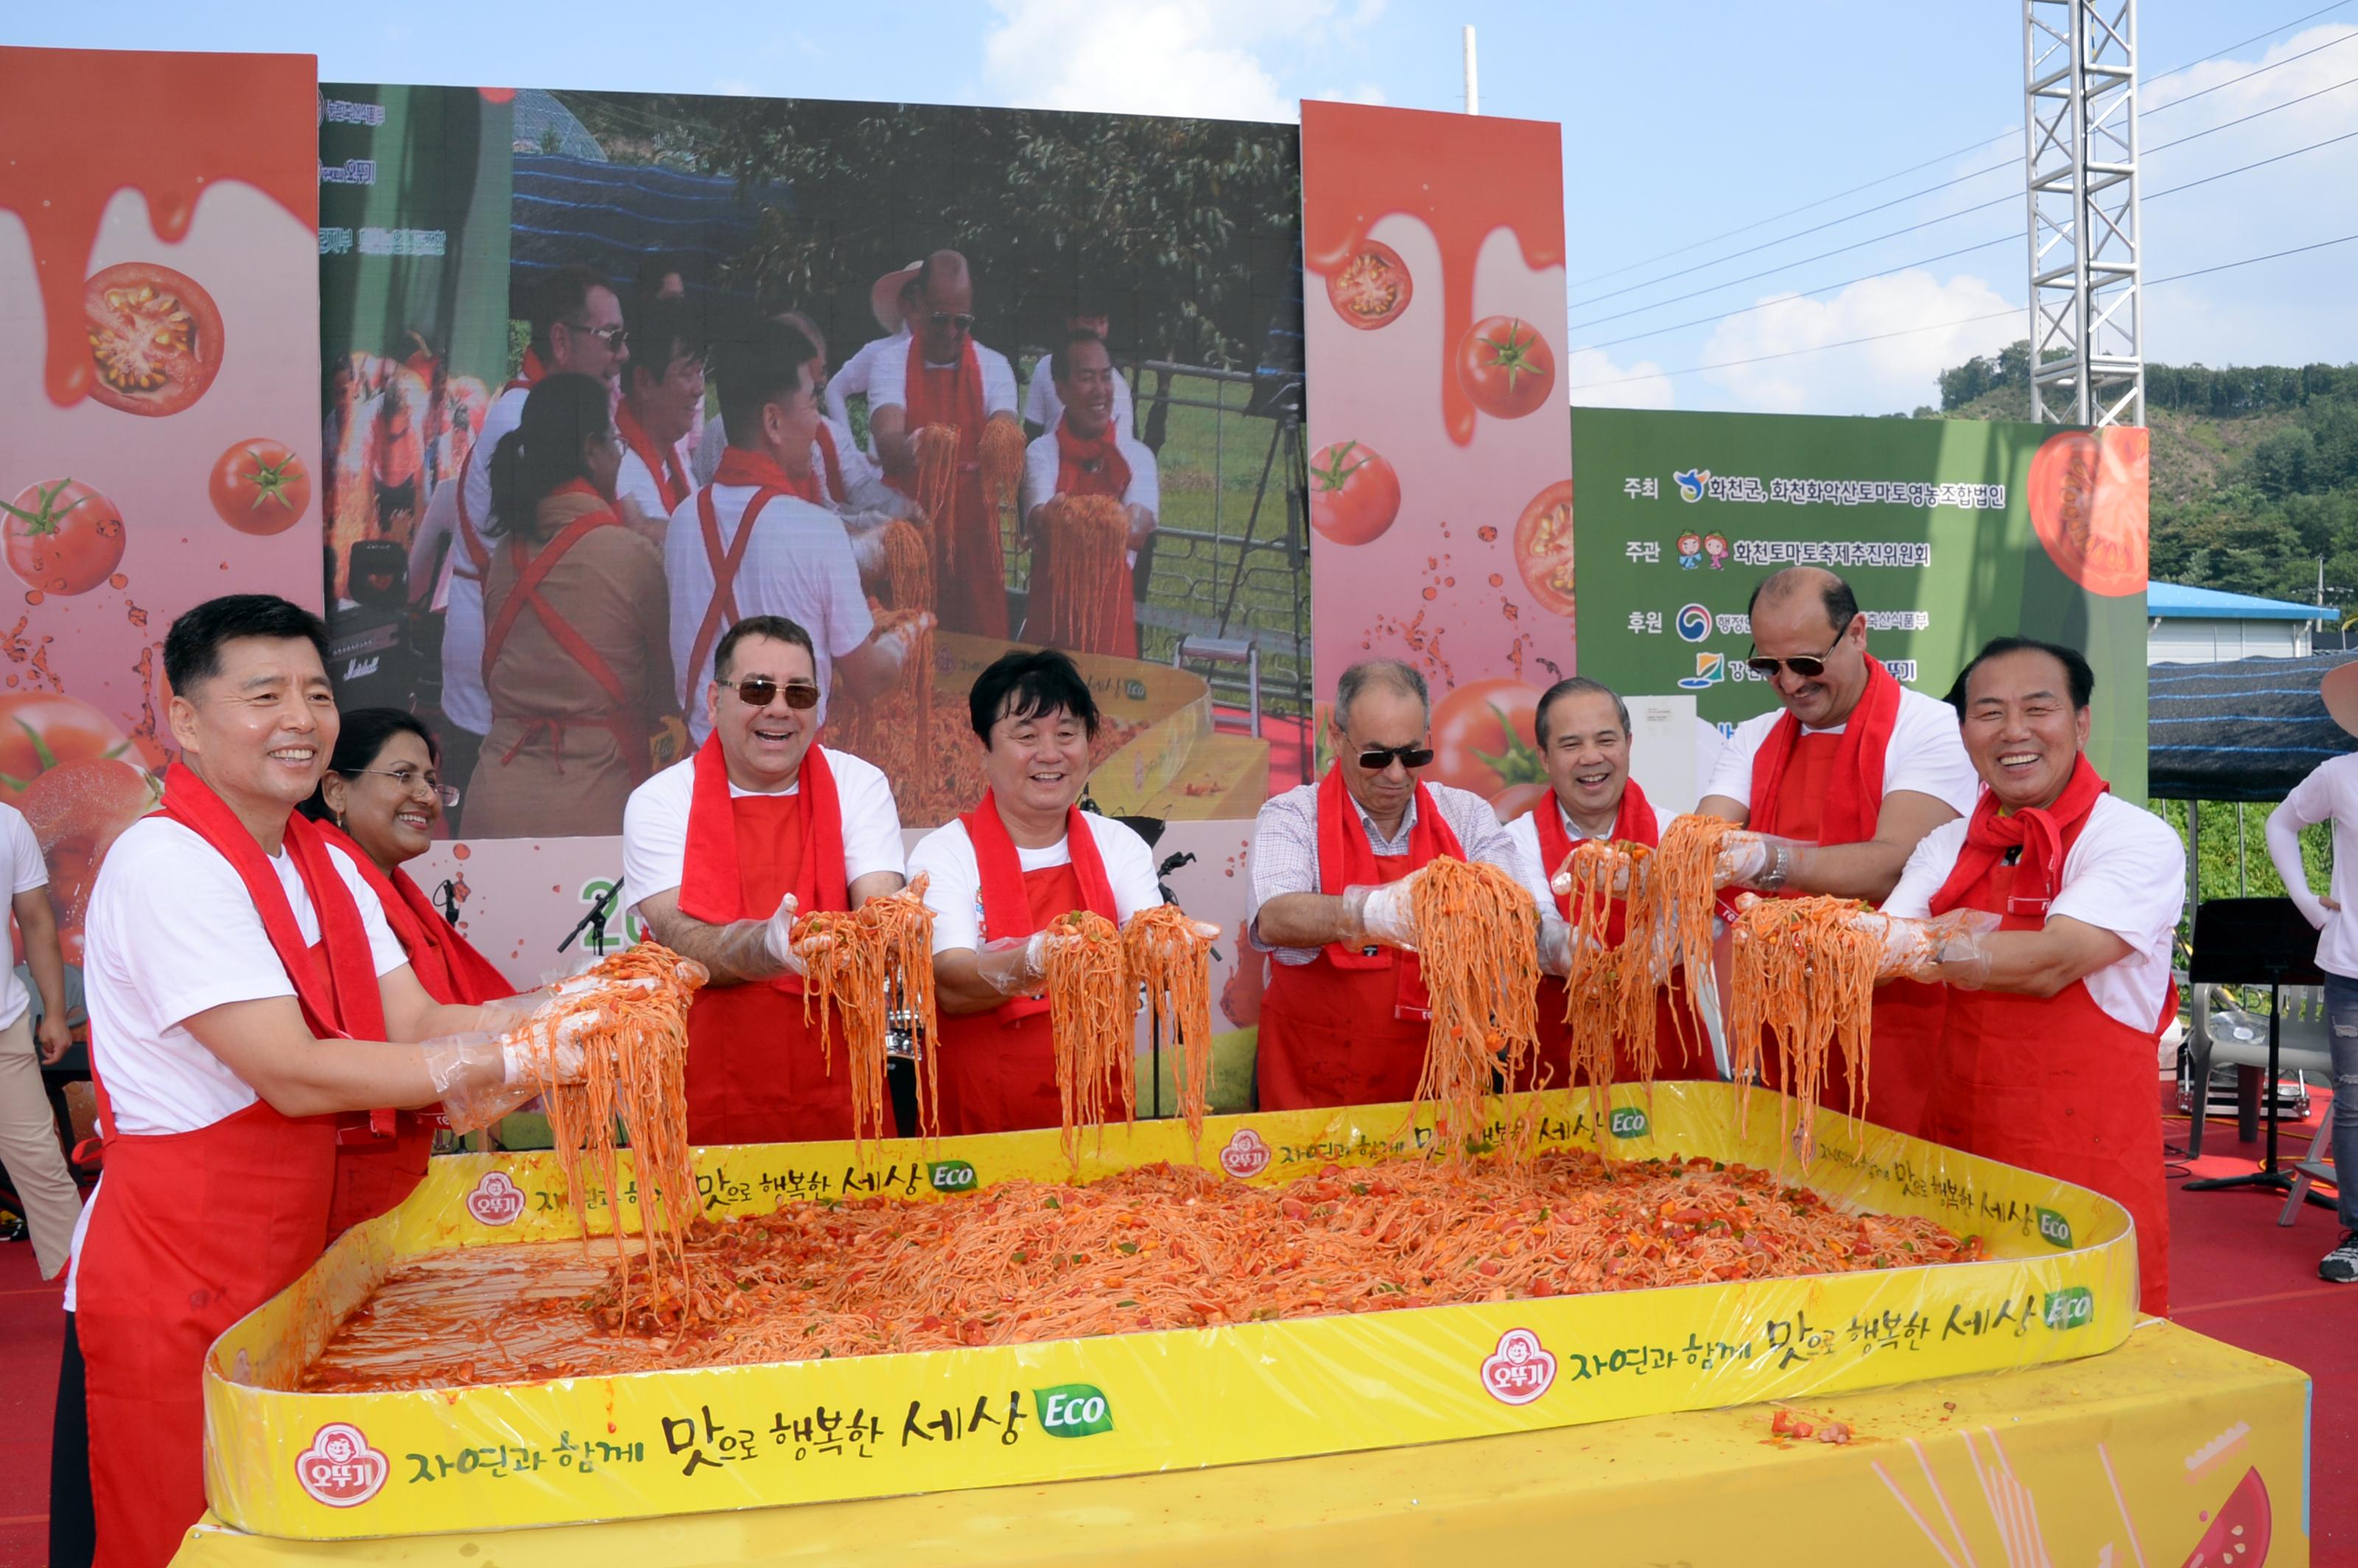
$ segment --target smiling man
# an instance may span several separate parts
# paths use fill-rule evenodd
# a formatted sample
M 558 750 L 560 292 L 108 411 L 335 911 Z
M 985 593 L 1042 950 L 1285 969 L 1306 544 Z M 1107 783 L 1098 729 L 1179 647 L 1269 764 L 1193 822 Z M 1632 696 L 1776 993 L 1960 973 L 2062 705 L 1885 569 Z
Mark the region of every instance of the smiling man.
M 690 438 L 703 411 L 708 348 L 700 322 L 681 298 L 659 297 L 639 308 L 633 328 L 637 351 L 622 373 L 622 395 L 615 409 L 613 423 L 625 446 L 614 486 L 622 520 L 660 546 L 672 514 L 692 493 Z
M 1999 638 L 1983 648 L 1963 677 L 1964 744 L 1986 789 L 1968 819 L 1935 827 L 1912 854 L 1881 915 L 1860 915 L 1859 925 L 1886 937 L 1885 974 L 1944 983 L 1951 990 L 1934 1052 L 1925 1134 L 1941 1143 L 2104 1193 L 2128 1208 L 2136 1225 L 2144 1312 L 2167 1313 L 2168 1224 L 2156 1067 L 2159 1034 L 2176 1012 L 2169 950 L 2183 903 L 2184 852 L 2176 834 L 2156 816 L 2111 795 L 2084 754 L 2092 719 L 2093 671 L 2079 652 L 2025 638 Z M 1887 1058 L 1877 1038 L 1877 1076 Z
M 1139 551 L 1153 533 L 1160 503 L 1158 464 L 1151 449 L 1120 434 L 1116 419 L 1118 375 L 1100 336 L 1076 330 L 1047 362 L 1063 398 L 1056 426 L 1027 447 L 1021 510 L 1033 543 L 1030 602 L 1024 637 L 1067 649 L 1135 658 L 1139 652 L 1133 575 Z M 1070 498 L 1107 497 L 1121 503 L 1129 524 L 1126 552 L 1093 605 L 1051 592 L 1063 506 Z
M 689 1140 L 699 1144 L 842 1140 L 855 1136 L 850 1072 L 840 1061 L 831 1074 L 822 1065 L 817 1021 L 806 1022 L 797 925 L 814 913 L 848 911 L 903 886 L 900 824 L 889 780 L 864 759 L 817 746 L 818 688 L 811 633 L 789 619 L 765 615 L 737 622 L 719 640 L 705 697 L 709 735 L 693 757 L 653 776 L 633 793 L 624 816 L 624 881 L 637 914 L 660 942 L 708 968 L 712 981 L 690 1013 L 687 1088 Z

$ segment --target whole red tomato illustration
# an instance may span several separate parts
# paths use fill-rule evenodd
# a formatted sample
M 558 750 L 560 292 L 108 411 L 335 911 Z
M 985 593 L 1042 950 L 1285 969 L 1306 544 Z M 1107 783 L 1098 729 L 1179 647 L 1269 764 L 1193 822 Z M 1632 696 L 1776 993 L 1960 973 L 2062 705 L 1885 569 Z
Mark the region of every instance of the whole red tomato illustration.
M 1516 787 L 1535 784 L 1545 790 L 1545 769 L 1536 743 L 1535 719 L 1541 692 L 1520 682 L 1504 677 L 1476 680 L 1456 687 L 1441 697 L 1434 706 L 1430 739 L 1436 758 L 1424 775 L 1426 781 L 1469 790 L 1497 803 Z
M 96 376 L 91 394 L 105 406 L 145 416 L 167 416 L 189 406 L 203 395 L 219 372 L 224 346 L 222 319 L 216 304 L 200 284 L 170 268 L 147 263 L 124 263 L 104 268 L 86 281 L 84 302 L 88 333 Z
M 2094 594 L 2115 597 L 2145 594 L 2148 575 L 2148 487 L 2149 432 L 2143 427 L 2114 427 L 2098 431 L 2068 431 L 2047 438 L 2033 457 L 2028 476 L 2028 504 L 2036 533 L 2050 557 L 2071 579 Z
M 109 499 L 90 485 L 68 478 L 34 484 L 18 492 L 13 503 L 0 503 L 5 514 L 5 556 L 9 568 L 28 585 L 44 592 L 69 595 L 83 593 L 103 582 L 121 564 L 125 540 L 121 512 Z
M 1568 617 L 1574 613 L 1574 578 L 1572 482 L 1566 480 L 1549 486 L 1526 505 L 1517 524 L 1515 534 L 1515 562 L 1526 586 L 1541 607 Z
M 233 443 L 216 461 L 210 479 L 210 498 L 216 514 L 232 527 L 248 535 L 266 535 L 280 533 L 300 520 L 309 505 L 312 481 L 300 458 L 284 443 L 263 438 Z
M 1378 242 L 1363 241 L 1351 258 L 1325 279 L 1330 305 L 1346 322 L 1359 330 L 1374 330 L 1389 324 L 1405 309 L 1412 295 L 1412 277 L 1400 255 L 1390 246 Z
M 1456 359 L 1460 384 L 1477 409 L 1497 418 L 1517 418 L 1531 414 L 1545 404 L 1554 384 L 1553 353 L 1536 328 L 1519 318 L 1492 317 L 1476 324 L 1461 342 Z
M 161 794 L 154 778 L 130 761 L 103 757 L 60 763 L 29 781 L 18 803 L 41 848 L 50 875 L 49 898 L 56 914 L 66 959 L 81 961 L 83 926 L 91 887 L 107 851 L 124 830 L 155 806 Z
M 1354 440 L 1330 444 L 1314 453 L 1310 466 L 1312 523 L 1321 535 L 1340 545 L 1357 546 L 1381 535 L 1396 520 L 1402 497 L 1399 479 L 1390 463 L 1362 443 Z

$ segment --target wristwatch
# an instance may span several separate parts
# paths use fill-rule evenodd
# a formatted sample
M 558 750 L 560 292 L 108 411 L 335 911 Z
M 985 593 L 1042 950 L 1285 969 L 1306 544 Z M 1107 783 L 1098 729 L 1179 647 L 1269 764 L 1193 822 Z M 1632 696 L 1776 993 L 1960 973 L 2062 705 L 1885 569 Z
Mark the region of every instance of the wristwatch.
M 1767 892 L 1777 892 L 1784 887 L 1790 869 L 1790 850 L 1788 845 L 1779 842 L 1773 848 L 1769 868 L 1755 883 L 1757 890 Z

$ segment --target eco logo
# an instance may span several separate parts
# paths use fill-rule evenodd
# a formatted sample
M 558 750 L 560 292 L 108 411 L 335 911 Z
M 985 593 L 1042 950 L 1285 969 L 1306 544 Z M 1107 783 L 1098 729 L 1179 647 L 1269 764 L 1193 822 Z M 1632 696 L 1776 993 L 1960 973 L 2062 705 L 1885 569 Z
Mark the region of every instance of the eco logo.
M 1513 1406 L 1527 1405 L 1541 1397 L 1552 1383 L 1557 1368 L 1556 1357 L 1543 1347 L 1534 1332 L 1517 1327 L 1503 1334 L 1494 1352 L 1483 1361 L 1480 1370 L 1482 1384 L 1494 1398 Z
M 1702 643 L 1712 633 L 1714 620 L 1708 608 L 1702 604 L 1691 602 L 1681 607 L 1675 617 L 1675 630 L 1681 638 L 1689 643 Z
M 389 1476 L 390 1464 L 386 1455 L 372 1447 L 359 1429 L 348 1423 L 332 1422 L 319 1428 L 308 1448 L 296 1457 L 298 1484 L 316 1501 L 332 1508 L 351 1508 L 364 1503 L 377 1494 Z
M 1695 672 L 1693 676 L 1681 678 L 1676 683 L 1682 689 L 1701 691 L 1722 683 L 1725 678 L 1725 659 L 1723 654 L 1698 652 L 1695 655 Z
M 1640 1107 L 1622 1107 L 1612 1109 L 1608 1121 L 1609 1131 L 1617 1139 L 1635 1139 L 1646 1136 L 1650 1126 L 1647 1112 Z
M 977 1184 L 977 1174 L 971 1163 L 961 1160 L 933 1162 L 928 1168 L 928 1178 L 933 1189 L 942 1192 L 973 1191 Z
M 1228 1174 L 1238 1179 L 1249 1179 L 1268 1167 L 1273 1152 L 1257 1132 L 1249 1127 L 1239 1129 L 1220 1151 L 1218 1156 L 1221 1166 Z
M 525 1195 L 504 1172 L 493 1171 L 485 1173 L 465 1199 L 467 1210 L 480 1223 L 488 1227 L 505 1227 L 516 1220 L 525 1209 Z
M 2093 1292 L 2088 1287 L 2079 1286 L 2047 1293 L 2043 1319 L 2050 1329 L 2065 1330 L 2085 1325 L 2093 1320 Z
M 1699 502 L 1705 494 L 1712 477 L 1710 470 L 1698 468 L 1673 473 L 1672 477 L 1683 503 L 1692 503 Z
M 2042 1207 L 2036 1211 L 2037 1226 L 2039 1236 L 2050 1244 L 2061 1249 L 2071 1249 L 2074 1245 L 2072 1229 L 2068 1219 L 2058 1212 Z
M 1109 1400 L 1101 1390 L 1089 1384 L 1070 1384 L 1034 1390 L 1035 1404 L 1044 1431 L 1049 1435 L 1063 1438 L 1076 1438 L 1111 1431 L 1114 1425 Z

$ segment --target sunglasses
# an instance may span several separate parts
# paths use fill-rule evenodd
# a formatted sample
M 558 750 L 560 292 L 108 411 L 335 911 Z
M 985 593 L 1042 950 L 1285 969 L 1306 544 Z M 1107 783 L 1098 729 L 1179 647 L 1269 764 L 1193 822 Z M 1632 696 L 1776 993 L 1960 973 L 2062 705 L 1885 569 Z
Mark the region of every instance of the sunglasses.
M 781 683 L 768 676 L 751 676 L 735 683 L 732 688 L 741 700 L 750 707 L 765 708 L 782 693 L 788 707 L 799 710 L 809 710 L 817 706 L 821 695 L 816 683 L 798 681 Z
M 569 321 L 565 324 L 572 330 L 601 340 L 610 351 L 620 348 L 627 341 L 628 332 L 626 325 L 619 324 L 600 328 Z
M 1357 758 L 1358 766 L 1368 773 L 1385 772 L 1396 759 L 1406 770 L 1412 771 L 1427 766 L 1433 761 L 1435 753 L 1432 748 L 1419 743 L 1394 747 L 1368 747 L 1360 750 Z
M 1754 654 L 1744 659 L 1745 665 L 1765 679 L 1774 677 L 1781 667 L 1802 678 L 1813 679 L 1823 676 L 1826 667 L 1826 659 L 1840 643 L 1855 615 L 1845 617 L 1825 655 L 1801 655 L 1782 659 Z
M 932 312 L 929 319 L 936 326 L 953 326 L 962 331 L 971 330 L 977 317 L 971 313 L 956 313 L 936 311 Z

